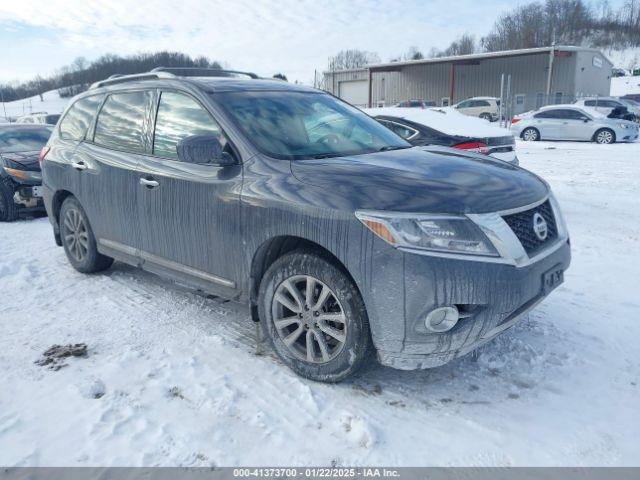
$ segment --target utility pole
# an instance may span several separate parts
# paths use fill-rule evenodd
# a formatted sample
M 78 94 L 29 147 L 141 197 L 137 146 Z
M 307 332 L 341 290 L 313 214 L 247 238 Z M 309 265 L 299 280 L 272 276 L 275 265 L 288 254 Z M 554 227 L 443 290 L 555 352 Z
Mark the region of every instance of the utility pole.
M 546 92 L 547 102 L 545 103 L 549 104 L 550 102 L 551 87 L 553 67 L 555 54 L 555 28 L 553 34 L 553 38 L 549 57 L 548 74 Z
M 0 99 L 2 102 L 4 114 L 4 117 L 7 118 L 6 110 L 6 106 L 4 100 L 3 91 L 1 85 L 0 88 Z

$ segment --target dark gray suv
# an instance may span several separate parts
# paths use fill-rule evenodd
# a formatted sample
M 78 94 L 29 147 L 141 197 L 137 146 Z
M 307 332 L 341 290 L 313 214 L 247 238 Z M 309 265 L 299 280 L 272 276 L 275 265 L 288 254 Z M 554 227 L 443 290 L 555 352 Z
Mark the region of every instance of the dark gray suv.
M 571 259 L 568 235 L 559 207 L 547 184 L 529 171 L 489 158 L 467 157 L 464 152 L 431 153 L 415 148 L 359 110 L 321 91 L 279 81 L 240 77 L 229 72 L 160 69 L 141 75 L 113 78 L 99 83 L 72 100 L 42 154 L 44 198 L 57 241 L 76 270 L 89 273 L 107 269 L 115 259 L 170 277 L 216 295 L 247 303 L 281 360 L 302 376 L 331 383 L 345 378 L 376 356 L 382 364 L 406 370 L 439 366 L 478 347 L 512 325 L 560 283 Z

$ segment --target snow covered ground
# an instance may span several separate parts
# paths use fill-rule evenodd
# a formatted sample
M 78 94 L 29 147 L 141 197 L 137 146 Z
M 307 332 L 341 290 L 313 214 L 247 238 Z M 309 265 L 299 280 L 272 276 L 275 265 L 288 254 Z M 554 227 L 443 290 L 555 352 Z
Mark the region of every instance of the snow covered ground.
M 315 465 L 587 465 L 638 465 L 640 413 L 640 296 L 637 289 L 640 266 L 640 144 L 599 146 L 591 144 L 541 142 L 517 145 L 521 164 L 548 179 L 564 208 L 572 236 L 574 259 L 564 284 L 511 331 L 484 347 L 475 358 L 470 356 L 435 370 L 404 372 L 373 365 L 353 380 L 337 385 L 318 384 L 298 378 L 270 354 L 255 356 L 252 325 L 246 308 L 203 296 L 120 263 L 106 273 L 87 277 L 74 271 L 54 243 L 48 221 L 44 218 L 0 225 L 0 465 Z M 55 371 L 33 364 L 50 345 L 86 342 L 89 356 L 67 359 L 67 366 Z
M 61 98 L 56 90 L 52 90 L 44 93 L 41 100 L 39 96 L 36 96 L 21 100 L 5 103 L 4 105 L 0 104 L 0 116 L 5 117 L 17 117 L 37 112 L 45 112 L 51 114 L 59 114 L 63 112 L 70 98 Z
M 626 76 L 624 77 L 615 77 L 611 79 L 611 96 L 623 96 L 627 94 L 640 94 L 640 76 Z

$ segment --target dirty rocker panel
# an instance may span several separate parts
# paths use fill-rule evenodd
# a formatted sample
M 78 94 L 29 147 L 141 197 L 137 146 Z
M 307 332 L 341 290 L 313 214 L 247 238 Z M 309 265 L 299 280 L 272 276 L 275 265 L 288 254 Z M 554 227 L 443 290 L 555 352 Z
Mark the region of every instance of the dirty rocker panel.
M 144 261 L 197 278 L 215 283 L 226 287 L 235 288 L 235 282 L 185 265 L 172 261 L 120 243 L 106 239 L 99 239 L 98 242 L 99 245 L 125 254 L 130 257 L 137 257 Z

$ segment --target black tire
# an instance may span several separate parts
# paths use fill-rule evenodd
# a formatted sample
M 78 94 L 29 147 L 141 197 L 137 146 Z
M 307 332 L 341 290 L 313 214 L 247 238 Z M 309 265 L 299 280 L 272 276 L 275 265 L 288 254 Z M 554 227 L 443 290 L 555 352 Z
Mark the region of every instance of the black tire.
M 597 130 L 593 137 L 593 141 L 599 144 L 611 144 L 615 143 L 616 139 L 615 132 L 610 129 L 606 128 L 602 128 Z
M 373 357 L 374 350 L 370 334 L 368 318 L 362 298 L 354 284 L 342 270 L 326 259 L 306 251 L 294 251 L 281 257 L 272 264 L 265 274 L 260 285 L 258 307 L 263 331 L 280 359 L 296 373 L 311 380 L 332 383 L 339 382 L 356 372 Z M 274 322 L 278 314 L 278 310 L 286 310 L 280 303 L 275 300 L 276 292 L 282 292 L 283 285 L 292 280 L 308 286 L 308 280 L 298 280 L 302 277 L 313 279 L 314 290 L 317 294 L 310 303 L 319 304 L 325 287 L 331 290 L 318 310 L 304 306 L 306 317 L 286 327 L 278 329 Z M 325 333 L 328 324 L 323 320 L 317 320 L 315 326 L 312 323 L 316 314 L 321 319 L 328 316 L 341 314 L 332 312 L 342 312 L 341 316 L 346 321 L 329 325 L 329 331 L 334 332 L 331 336 Z M 316 362 L 301 358 L 302 354 L 295 349 L 305 348 L 309 356 L 308 344 L 309 334 L 312 338 L 312 358 L 317 353 Z M 286 328 L 291 328 L 290 333 L 301 332 L 290 348 L 285 342 L 282 335 Z M 343 332 L 343 343 L 334 338 L 335 332 Z M 287 315 L 291 318 L 304 314 L 290 313 L 287 309 Z M 308 297 L 299 299 L 307 303 Z M 309 322 L 308 326 L 302 326 L 302 322 Z M 331 342 L 336 344 L 327 349 Z M 321 340 L 324 348 L 320 345 Z
M 520 136 L 525 141 L 539 141 L 540 139 L 540 134 L 538 130 L 536 128 L 532 127 L 526 127 L 522 132 Z
M 96 241 L 86 213 L 78 201 L 75 197 L 70 196 L 65 199 L 61 207 L 59 217 L 60 234 L 65 252 L 68 259 L 72 266 L 78 271 L 82 273 L 94 273 L 108 269 L 113 264 L 113 259 L 99 253 L 96 246 Z
M 491 114 L 487 112 L 484 112 L 479 115 L 479 118 L 486 120 L 490 122 L 492 122 L 492 116 Z
M 0 221 L 5 222 L 10 222 L 15 221 L 18 217 L 18 207 L 14 201 L 14 197 L 15 189 L 10 179 L 4 177 L 0 177 Z

